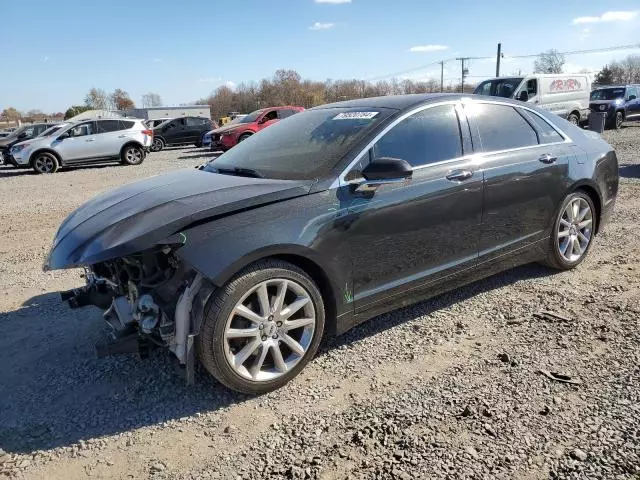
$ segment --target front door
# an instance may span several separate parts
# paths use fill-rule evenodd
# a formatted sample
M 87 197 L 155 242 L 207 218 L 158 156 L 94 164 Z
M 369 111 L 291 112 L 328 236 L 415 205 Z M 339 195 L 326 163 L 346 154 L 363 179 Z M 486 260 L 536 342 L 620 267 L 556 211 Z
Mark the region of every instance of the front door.
M 163 131 L 163 135 L 165 139 L 167 144 L 172 144 L 187 143 L 186 121 L 185 118 L 178 118 L 171 121 L 168 125 L 164 127 Z
M 96 134 L 96 126 L 94 121 L 89 121 L 80 124 L 68 130 L 69 136 L 57 141 L 56 149 L 65 163 L 72 163 L 96 156 L 96 151 L 95 147 L 97 135 Z
M 640 88 L 636 87 L 628 87 L 626 94 L 626 119 L 638 121 L 640 120 L 640 100 L 638 97 L 640 94 Z
M 412 178 L 402 183 L 381 184 L 373 193 L 359 193 L 350 186 L 352 223 L 349 228 L 353 265 L 353 290 L 356 311 L 362 311 L 389 302 L 394 303 L 414 289 L 423 288 L 432 282 L 474 265 L 477 260 L 478 244 L 482 207 L 482 177 L 469 157 L 464 156 L 470 152 L 469 130 L 465 119 L 461 130 L 455 103 L 431 106 L 404 119 L 377 141 L 370 153 L 371 158 L 393 157 L 407 160 L 414 168 Z
M 474 143 L 483 152 L 477 159 L 484 177 L 484 204 L 480 243 L 480 263 L 515 251 L 538 241 L 546 241 L 556 211 L 566 191 L 569 166 L 573 153 L 563 137 L 542 117 L 530 110 L 510 105 L 473 102 L 465 106 L 474 134 Z
M 262 117 L 258 121 L 258 131 L 263 129 L 277 122 L 278 120 L 278 110 L 271 110 L 264 113 Z

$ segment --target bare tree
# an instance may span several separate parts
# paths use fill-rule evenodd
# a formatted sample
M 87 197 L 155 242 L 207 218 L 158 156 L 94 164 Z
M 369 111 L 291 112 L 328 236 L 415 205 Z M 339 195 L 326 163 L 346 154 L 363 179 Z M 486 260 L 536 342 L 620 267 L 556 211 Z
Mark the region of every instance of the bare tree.
M 126 110 L 134 108 L 135 106 L 134 102 L 132 101 L 127 92 L 123 90 L 118 88 L 112 93 L 110 97 L 110 101 L 112 106 L 115 110 Z
M 9 107 L 4 109 L 0 115 L 0 118 L 5 119 L 9 121 L 17 121 L 22 118 L 22 115 L 19 111 L 12 107 Z
M 556 74 L 563 73 L 563 67 L 566 62 L 565 58 L 563 54 L 554 49 L 552 49 L 544 53 L 541 53 L 534 63 L 534 73 L 539 73 Z
M 91 88 L 85 97 L 84 101 L 87 106 L 93 109 L 107 109 L 109 105 L 109 101 L 108 97 L 106 93 L 103 89 L 99 89 L 94 87 L 95 88 Z
M 161 96 L 155 93 L 150 92 L 142 95 L 142 104 L 143 108 L 161 106 L 163 102 L 162 101 Z

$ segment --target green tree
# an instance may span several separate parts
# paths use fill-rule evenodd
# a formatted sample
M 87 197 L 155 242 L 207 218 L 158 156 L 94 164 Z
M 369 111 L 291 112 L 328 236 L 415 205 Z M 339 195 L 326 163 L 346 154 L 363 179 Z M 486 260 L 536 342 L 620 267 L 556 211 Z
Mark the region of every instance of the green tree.
M 92 107 L 85 105 L 75 105 L 67 109 L 64 115 L 64 119 L 66 120 L 80 114 L 84 112 L 92 109 Z

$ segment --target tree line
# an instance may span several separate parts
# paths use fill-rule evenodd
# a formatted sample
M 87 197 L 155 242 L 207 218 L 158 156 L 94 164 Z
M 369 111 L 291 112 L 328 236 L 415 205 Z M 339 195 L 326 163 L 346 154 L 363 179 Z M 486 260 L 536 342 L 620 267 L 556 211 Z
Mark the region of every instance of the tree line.
M 294 70 L 281 69 L 275 72 L 274 77 L 262 79 L 258 82 L 243 83 L 233 88 L 225 85 L 217 88 L 209 96 L 197 100 L 189 104 L 209 104 L 212 118 L 217 119 L 235 111 L 245 113 L 264 107 L 287 105 L 296 105 L 308 108 L 323 104 L 358 98 L 399 94 L 440 92 L 440 79 L 431 79 L 424 81 L 415 81 L 410 79 L 370 81 L 354 79 L 317 81 L 303 78 Z M 48 114 L 36 109 L 23 113 L 10 106 L 0 113 L 0 119 L 7 121 L 40 121 L 46 118 L 53 119 L 70 118 L 86 110 L 95 109 L 128 110 L 136 106 L 126 91 L 119 88 L 109 93 L 102 89 L 93 87 L 85 95 L 83 104 L 73 105 L 64 113 L 59 112 Z M 607 64 L 594 76 L 594 84 L 599 85 L 640 83 L 640 55 L 631 55 L 624 59 Z M 563 73 L 566 60 L 564 55 L 553 49 L 540 55 L 534 62 L 534 71 L 541 73 Z M 157 93 L 147 93 L 142 96 L 142 108 L 160 106 L 164 103 Z M 464 88 L 459 84 L 449 85 L 443 87 L 444 92 L 473 91 L 474 85 L 465 83 Z

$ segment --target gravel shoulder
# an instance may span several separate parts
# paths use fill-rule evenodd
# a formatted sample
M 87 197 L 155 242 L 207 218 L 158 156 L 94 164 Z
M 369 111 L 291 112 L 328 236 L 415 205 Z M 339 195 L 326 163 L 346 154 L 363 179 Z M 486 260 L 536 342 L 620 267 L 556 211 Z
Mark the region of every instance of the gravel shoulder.
M 32 479 L 129 478 L 193 479 L 198 478 L 362 478 L 505 479 L 588 478 L 619 479 L 640 478 L 640 249 L 636 233 L 640 215 L 640 123 L 605 135 L 618 151 L 622 180 L 614 218 L 597 240 L 587 261 L 571 272 L 555 273 L 537 265 L 526 265 L 425 302 L 376 318 L 338 338 L 329 340 L 301 375 L 283 389 L 257 398 L 229 392 L 200 370 L 195 387 L 187 387 L 169 352 L 156 352 L 144 362 L 132 356 L 95 360 L 92 346 L 105 335 L 98 309 L 68 310 L 54 292 L 80 285 L 79 270 L 42 273 L 41 266 L 59 222 L 82 202 L 115 186 L 178 168 L 194 168 L 212 155 L 194 148 L 168 150 L 150 155 L 141 166 L 79 168 L 44 177 L 0 166 L 0 366 L 0 476 Z M 538 371 L 565 373 L 579 384 L 557 382 Z

